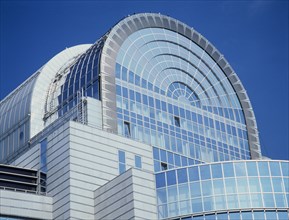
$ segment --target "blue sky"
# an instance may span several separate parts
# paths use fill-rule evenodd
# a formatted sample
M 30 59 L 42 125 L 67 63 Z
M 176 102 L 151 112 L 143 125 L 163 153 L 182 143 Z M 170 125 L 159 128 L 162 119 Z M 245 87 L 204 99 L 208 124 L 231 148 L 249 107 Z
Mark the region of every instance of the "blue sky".
M 0 15 L 0 99 L 3 98 L 51 58 L 67 47 L 85 43 L 93 43 L 122 18 L 130 14 L 142 12 L 155 12 L 171 16 L 191 26 L 212 42 L 227 59 L 242 81 L 251 101 L 257 120 L 263 154 L 273 159 L 289 159 L 288 144 L 288 23 L 288 1 L 193 1 L 59 1 L 1 1 Z

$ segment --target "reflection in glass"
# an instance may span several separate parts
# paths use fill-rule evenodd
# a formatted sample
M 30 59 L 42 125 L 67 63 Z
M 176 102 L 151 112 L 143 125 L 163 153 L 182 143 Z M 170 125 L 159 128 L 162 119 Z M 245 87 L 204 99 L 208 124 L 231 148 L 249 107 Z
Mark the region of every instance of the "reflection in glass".
M 211 165 L 212 173 L 212 177 L 215 178 L 221 178 L 223 177 L 222 168 L 221 164 L 213 164 Z
M 177 187 L 175 186 L 172 186 L 168 187 L 168 200 L 169 204 L 170 202 L 174 202 L 178 200 L 178 198 Z
M 158 189 L 157 192 L 157 196 L 158 204 L 160 204 L 167 203 L 167 199 L 166 190 L 165 188 L 161 189 Z
M 246 165 L 247 163 L 247 168 L 248 176 L 258 176 L 258 174 L 256 162 L 247 162 Z
M 223 165 L 224 177 L 234 177 L 234 173 L 233 164 L 231 163 L 224 163 Z

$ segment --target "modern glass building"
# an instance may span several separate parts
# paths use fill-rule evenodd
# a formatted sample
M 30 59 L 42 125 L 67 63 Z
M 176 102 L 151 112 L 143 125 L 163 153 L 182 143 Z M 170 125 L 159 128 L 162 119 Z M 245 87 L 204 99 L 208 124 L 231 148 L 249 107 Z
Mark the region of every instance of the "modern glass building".
M 177 20 L 163 15 L 147 13 L 129 16 L 120 21 L 95 43 L 75 46 L 60 52 L 5 98 L 0 103 L 0 161 L 5 169 L 0 171 L 0 219 L 22 218 L 43 219 L 227 219 L 288 219 L 289 195 L 289 161 L 274 161 L 262 156 L 255 117 L 247 94 L 239 78 L 224 57 L 210 42 L 194 29 Z M 24 174 L 14 174 L 20 168 L 38 173 L 33 182 L 33 198 L 29 198 L 31 192 L 20 187 Z

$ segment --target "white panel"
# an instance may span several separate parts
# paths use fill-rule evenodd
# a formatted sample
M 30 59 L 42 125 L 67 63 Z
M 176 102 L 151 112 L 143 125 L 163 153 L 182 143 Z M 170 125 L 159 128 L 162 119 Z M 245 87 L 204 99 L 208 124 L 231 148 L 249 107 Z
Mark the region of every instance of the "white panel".
M 0 215 L 15 215 L 15 214 L 20 216 L 29 218 L 48 219 L 52 219 L 52 206 L 53 200 L 51 197 L 31 194 L 27 195 L 27 193 L 8 191 L 4 190 L 0 190 Z

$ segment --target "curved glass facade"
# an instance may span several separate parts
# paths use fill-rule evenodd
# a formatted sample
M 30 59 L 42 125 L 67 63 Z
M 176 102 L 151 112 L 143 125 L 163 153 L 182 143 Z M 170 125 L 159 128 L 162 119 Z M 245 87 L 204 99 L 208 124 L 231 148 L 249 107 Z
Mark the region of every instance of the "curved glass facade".
M 100 58 L 101 50 L 103 45 L 103 41 L 104 40 L 100 39 L 84 53 L 70 64 L 62 68 L 56 75 L 54 81 L 50 84 L 49 94 L 47 98 L 46 109 L 46 113 L 52 112 L 52 114 L 56 111 L 58 112 L 58 117 L 60 117 L 73 108 L 79 103 L 81 97 L 92 97 L 96 99 L 100 99 L 100 89 L 99 72 Z M 46 120 L 51 114 L 47 114 L 45 118 Z
M 288 210 L 289 204 L 289 162 L 281 161 L 237 161 L 231 162 L 214 163 L 188 167 L 165 171 L 156 174 L 157 199 L 159 216 L 160 219 L 169 218 L 193 213 L 195 216 L 208 214 L 214 212 L 218 213 L 229 210 L 245 210 L 250 209 L 275 210 L 274 212 L 268 215 L 276 215 L 276 210 Z M 229 216 L 239 216 L 244 214 L 236 213 L 238 214 L 229 214 Z M 216 219 L 215 213 L 212 218 L 207 217 L 204 219 Z M 252 215 L 251 212 L 244 215 Z
M 99 59 L 102 45 L 98 44 L 95 44 L 78 59 L 76 63 L 69 68 L 69 72 L 66 77 L 65 82 L 61 87 L 61 92 L 58 97 L 59 103 L 59 117 L 67 111 L 75 106 L 77 102 L 76 98 L 77 96 L 77 92 L 81 92 L 81 96 L 86 96 L 95 98 L 100 100 L 99 83 Z
M 175 218 L 175 220 L 192 220 L 190 219 L 197 220 L 286 220 L 289 218 L 287 210 L 254 210 L 252 211 L 243 211 L 227 212 L 223 212 L 204 215 L 194 216 L 189 217 Z
M 5 99 L 0 102 L 0 162 L 6 158 L 11 155 L 26 144 L 30 137 L 30 122 L 29 124 L 30 117 L 30 105 L 33 88 L 35 84 L 39 72 L 37 72 L 23 83 L 17 90 L 13 92 Z
M 117 106 L 118 133 L 144 142 L 171 152 L 179 154 L 201 162 L 208 162 L 241 159 L 250 159 L 247 131 L 243 112 L 237 96 L 227 77 L 209 55 L 194 42 L 175 32 L 159 28 L 145 28 L 134 33 L 125 40 L 118 53 L 116 60 L 116 84 Z

